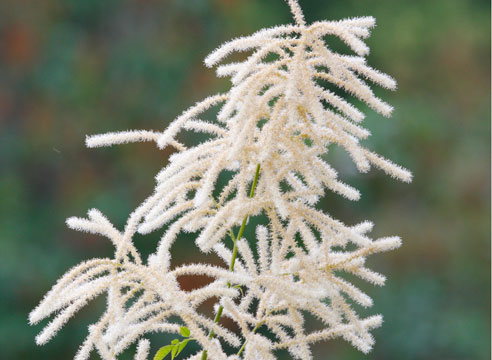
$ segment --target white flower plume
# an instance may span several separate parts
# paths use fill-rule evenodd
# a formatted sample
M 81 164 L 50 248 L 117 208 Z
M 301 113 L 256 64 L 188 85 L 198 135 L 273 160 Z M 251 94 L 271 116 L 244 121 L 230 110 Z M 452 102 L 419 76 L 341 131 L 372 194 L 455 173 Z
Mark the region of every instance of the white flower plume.
M 384 285 L 385 277 L 365 267 L 365 257 L 374 253 L 391 250 L 400 246 L 401 242 L 399 238 L 395 237 L 372 240 L 365 236 L 372 228 L 372 223 L 364 222 L 352 228 L 353 234 L 359 238 L 354 240 L 341 236 L 335 241 L 306 241 L 306 252 L 295 245 L 295 227 L 290 224 L 283 237 L 272 235 L 284 232 L 273 222 L 271 235 L 267 228 L 261 225 L 257 227 L 256 237 L 258 261 L 255 261 L 253 253 L 246 241 L 242 238 L 238 246 L 241 257 L 235 268 L 235 272 L 244 276 L 249 275 L 252 279 L 248 285 L 246 295 L 237 303 L 227 299 L 222 299 L 227 316 L 237 322 L 247 339 L 253 327 L 265 324 L 279 341 L 270 346 L 269 350 L 288 348 L 295 359 L 311 359 L 309 343 L 337 337 L 341 337 L 350 342 L 353 346 L 366 353 L 370 350 L 374 342 L 369 330 L 380 325 L 382 320 L 381 316 L 374 316 L 364 319 L 360 319 L 350 305 L 350 301 L 366 307 L 373 305 L 371 298 L 338 275 L 341 272 L 349 273 L 377 285 Z M 323 323 L 324 330 L 306 334 L 304 330 L 304 315 L 307 311 Z M 226 262 L 230 262 L 231 254 L 222 244 L 217 244 L 214 249 Z M 311 235 L 305 234 L 304 239 L 315 238 Z M 357 250 L 347 250 L 352 244 Z M 335 245 L 342 250 L 332 250 Z M 287 252 L 295 252 L 293 256 Z
M 384 116 L 391 116 L 392 107 L 374 95 L 369 82 L 394 91 L 396 80 L 368 66 L 364 57 L 370 51 L 364 42 L 376 21 L 371 17 L 317 22 L 307 25 L 297 0 L 288 0 L 296 24 L 261 30 L 250 36 L 235 39 L 219 47 L 204 60 L 208 67 L 217 66 L 217 75 L 231 77 L 232 86 L 229 92 L 208 97 L 185 111 L 162 132 L 146 131 L 129 131 L 91 136 L 85 140 L 88 147 L 99 147 L 132 142 L 153 141 L 161 148 L 171 145 L 179 151 L 170 157 L 168 165 L 156 176 L 157 184 L 154 192 L 130 217 L 124 231 L 120 232 L 97 210 L 90 210 L 87 219 L 71 218 L 66 222 L 71 228 L 105 236 L 111 240 L 116 249 L 114 259 L 96 259 L 80 264 L 61 278 L 30 316 L 31 324 L 54 314 L 54 320 L 36 337 L 39 344 L 47 342 L 75 312 L 101 293 L 108 293 L 107 309 L 99 321 L 90 327 L 88 336 L 77 355 L 78 360 L 86 359 L 94 347 L 103 359 L 113 359 L 132 343 L 139 341 L 136 359 L 146 359 L 151 344 L 141 337 L 150 332 L 178 333 L 181 323 L 187 326 L 204 351 L 189 359 L 218 359 L 275 359 L 276 350 L 287 349 L 294 359 L 311 359 L 311 343 L 341 337 L 366 354 L 375 342 L 369 331 L 383 323 L 380 315 L 361 319 L 353 306 L 371 307 L 372 299 L 344 278 L 343 273 L 354 275 L 376 285 L 383 285 L 385 277 L 365 267 L 366 256 L 400 247 L 399 237 L 372 239 L 366 235 L 373 228 L 370 222 L 349 226 L 317 209 L 318 201 L 328 189 L 352 200 L 359 200 L 360 191 L 339 180 L 338 174 L 326 160 L 329 146 L 339 146 L 347 152 L 360 172 L 367 172 L 373 166 L 404 182 L 411 182 L 411 173 L 362 145 L 371 133 L 361 125 L 365 114 L 348 100 L 349 95 Z M 214 251 L 229 264 L 229 269 L 201 264 L 191 264 L 171 269 L 171 246 L 182 232 L 197 232 L 196 245 L 205 253 Z M 146 234 L 167 226 L 154 254 L 144 264 L 133 241 L 134 232 Z M 236 322 L 241 331 L 239 336 L 198 312 L 197 307 L 209 298 L 219 298 L 218 321 L 222 312 Z M 179 287 L 178 277 L 184 275 L 207 275 L 214 279 L 209 285 L 186 293 Z M 256 227 L 256 246 L 251 246 L 242 236 L 249 217 L 265 216 L 269 225 Z M 206 133 L 209 139 L 195 146 L 187 147 L 176 138 L 182 130 Z M 330 36 L 339 37 L 356 55 L 336 54 L 327 44 Z M 305 331 L 305 317 L 308 313 L 320 320 L 322 330 Z M 232 52 L 250 52 L 243 61 L 221 64 Z M 214 121 L 205 121 L 207 111 L 214 107 L 220 109 Z M 227 354 L 223 342 L 239 349 L 236 355 Z M 223 241 L 230 235 L 235 248 L 230 252 Z
M 38 344 L 43 344 L 49 341 L 70 318 L 91 300 L 103 293 L 107 293 L 107 309 L 98 322 L 90 327 L 88 336 L 74 359 L 81 360 L 88 359 L 91 351 L 95 348 L 103 359 L 113 359 L 130 345 L 147 333 L 158 332 L 180 333 L 180 325 L 186 325 L 193 333 L 198 342 L 208 349 L 218 359 L 225 359 L 226 355 L 221 348 L 207 338 L 207 333 L 211 330 L 232 346 L 240 346 L 240 340 L 237 336 L 196 311 L 197 307 L 206 300 L 213 297 L 232 298 L 238 296 L 238 289 L 226 287 L 226 282 L 246 282 L 243 278 L 225 270 L 207 265 L 194 264 L 182 266 L 171 271 L 167 271 L 161 267 L 143 264 L 138 253 L 131 240 L 135 227 L 142 215 L 148 208 L 149 203 L 145 203 L 130 217 L 124 233 L 118 232 L 100 212 L 94 209 L 89 211 L 88 219 L 72 218 L 67 220 L 68 226 L 78 230 L 104 235 L 111 239 L 116 248 L 114 259 L 95 259 L 84 262 L 73 268 L 64 275 L 31 313 L 29 319 L 34 324 L 54 314 L 54 318 L 35 339 Z M 180 275 L 206 274 L 217 279 L 208 285 L 188 292 L 181 290 L 177 280 Z M 145 359 L 149 346 L 146 341 L 141 340 L 136 355 L 136 359 Z M 179 317 L 180 322 L 170 321 L 170 317 Z

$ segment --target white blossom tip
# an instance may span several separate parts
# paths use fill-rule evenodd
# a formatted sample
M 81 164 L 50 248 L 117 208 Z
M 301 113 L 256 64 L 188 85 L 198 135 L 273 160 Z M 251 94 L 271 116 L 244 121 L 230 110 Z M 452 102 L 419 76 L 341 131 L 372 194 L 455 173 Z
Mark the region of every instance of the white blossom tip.
M 393 250 L 399 248 L 402 244 L 401 238 L 396 236 L 392 236 L 394 237 L 389 237 L 378 239 L 375 243 L 380 251 L 388 251 Z
M 45 317 L 43 316 L 42 316 L 39 310 L 39 306 L 29 313 L 28 320 L 30 325 L 35 325 Z
M 138 342 L 137 351 L 135 355 L 135 360 L 147 360 L 150 348 L 150 341 L 146 339 L 142 339 Z
M 80 218 L 76 217 L 71 217 L 66 219 L 66 224 L 70 229 L 77 230 L 83 230 L 86 226 L 87 220 L 85 219 Z
M 119 144 L 123 144 L 135 142 L 155 141 L 159 138 L 160 133 L 152 131 L 140 130 L 128 130 L 130 131 L 113 132 L 102 134 L 87 136 L 85 141 L 88 148 L 94 148 L 107 146 L 111 146 Z

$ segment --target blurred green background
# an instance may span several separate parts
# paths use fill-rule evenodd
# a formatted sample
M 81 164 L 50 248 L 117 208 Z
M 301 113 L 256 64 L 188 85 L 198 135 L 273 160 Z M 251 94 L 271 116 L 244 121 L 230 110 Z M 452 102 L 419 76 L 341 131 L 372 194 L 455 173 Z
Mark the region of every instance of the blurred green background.
M 87 324 L 96 320 L 105 299 L 100 299 L 76 316 L 50 344 L 37 348 L 33 339 L 42 326 L 29 327 L 26 316 L 60 275 L 81 260 L 99 256 L 112 256 L 107 240 L 68 230 L 63 221 L 69 216 L 84 216 L 90 207 L 100 208 L 116 225 L 122 227 L 129 213 L 153 190 L 154 175 L 166 163 L 171 150 L 160 151 L 152 144 L 137 144 L 89 151 L 84 145 L 85 134 L 139 128 L 161 130 L 183 110 L 201 98 L 227 88 L 227 81 L 216 78 L 213 70 L 204 68 L 203 58 L 223 41 L 277 24 L 291 22 L 288 8 L 282 0 L 167 0 L 156 1 L 104 0 L 55 0 L 35 1 L 1 0 L 0 9 L 0 359 L 70 359 L 85 337 Z M 398 79 L 398 92 L 377 91 L 396 108 L 392 119 L 385 119 L 368 110 L 366 125 L 374 134 L 366 143 L 373 149 L 413 171 L 416 179 L 409 185 L 397 183 L 377 170 L 360 176 L 345 155 L 335 151 L 328 156 L 348 183 L 358 186 L 364 196 L 357 204 L 329 194 L 322 202 L 323 208 L 350 225 L 368 218 L 376 224 L 374 236 L 400 235 L 405 242 L 400 250 L 370 258 L 371 266 L 389 276 L 386 287 L 361 286 L 375 301 L 375 306 L 366 313 L 384 313 L 384 327 L 373 331 L 377 341 L 373 352 L 365 356 L 339 340 L 315 345 L 316 359 L 490 359 L 490 2 L 485 0 L 371 0 L 300 0 L 308 21 L 368 15 L 375 16 L 378 24 L 368 42 L 372 51 L 367 62 Z M 189 250 L 190 239 L 181 239 L 174 248 L 178 262 L 189 260 L 198 254 Z M 152 251 L 159 234 L 137 240 L 144 253 Z M 168 337 L 156 336 L 153 349 L 170 341 Z

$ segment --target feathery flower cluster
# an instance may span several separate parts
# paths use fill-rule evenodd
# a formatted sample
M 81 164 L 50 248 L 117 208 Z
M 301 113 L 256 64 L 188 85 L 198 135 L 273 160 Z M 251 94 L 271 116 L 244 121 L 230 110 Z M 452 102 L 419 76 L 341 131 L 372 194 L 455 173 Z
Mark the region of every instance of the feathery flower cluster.
M 361 319 L 353 309 L 353 302 L 366 308 L 372 305 L 371 298 L 342 277 L 342 273 L 352 274 L 376 285 L 383 285 L 385 277 L 365 267 L 365 258 L 371 254 L 391 250 L 401 245 L 398 236 L 372 240 L 367 234 L 372 228 L 370 221 L 348 226 L 317 209 L 316 205 L 327 188 L 353 201 L 361 196 L 357 190 L 339 180 L 337 172 L 321 157 L 333 143 L 347 151 L 360 172 L 367 172 L 373 164 L 394 178 L 407 182 L 412 178 L 410 172 L 367 149 L 360 142 L 371 134 L 360 125 L 365 116 L 361 111 L 325 86 L 330 84 L 357 98 L 382 115 L 389 116 L 393 108 L 374 95 L 366 80 L 393 90 L 397 85 L 392 78 L 368 66 L 363 56 L 369 51 L 363 41 L 375 23 L 372 17 L 316 22 L 307 26 L 297 0 L 287 0 L 296 23 L 262 30 L 250 36 L 236 39 L 221 46 L 205 59 L 206 66 L 217 66 L 217 76 L 231 76 L 232 87 L 228 93 L 211 96 L 188 109 L 163 132 L 131 131 L 87 137 L 87 147 L 95 147 L 142 141 L 154 141 L 161 149 L 171 145 L 178 150 L 158 175 L 154 193 L 131 214 L 124 231 L 120 232 L 97 210 L 90 210 L 87 218 L 71 218 L 66 221 L 70 228 L 102 235 L 110 239 L 116 248 L 114 259 L 95 259 L 82 263 L 65 274 L 30 315 L 31 324 L 55 314 L 53 319 L 36 338 L 38 345 L 48 342 L 73 314 L 98 295 L 107 292 L 107 309 L 98 322 L 89 327 L 89 334 L 76 356 L 77 360 L 86 360 L 95 348 L 103 359 L 114 359 L 131 344 L 138 341 L 136 360 L 146 359 L 151 345 L 143 336 L 151 332 L 178 333 L 184 324 L 204 351 L 189 359 L 275 359 L 275 351 L 286 348 L 294 359 L 311 359 L 310 343 L 341 337 L 363 352 L 370 351 L 374 341 L 369 331 L 382 323 L 381 315 Z M 170 265 L 172 244 L 181 232 L 198 232 L 196 244 L 202 252 L 216 252 L 230 268 L 202 264 L 191 264 L 172 269 Z M 135 232 L 146 234 L 166 226 L 166 230 L 155 252 L 144 263 L 133 242 Z M 207 275 L 214 279 L 210 284 L 192 291 L 183 291 L 177 278 L 184 275 Z M 175 138 L 183 129 L 208 134 L 209 139 L 189 149 Z M 256 226 L 256 240 L 249 242 L 242 236 L 248 217 L 264 215 L 269 224 Z M 352 56 L 336 54 L 325 43 L 326 36 L 337 36 L 357 54 Z M 199 313 L 196 308 L 209 298 L 220 298 L 215 321 Z M 320 320 L 324 329 L 310 332 L 305 331 L 305 317 L 308 313 Z M 241 331 L 240 336 L 218 324 L 222 315 L 232 318 Z M 218 65 L 232 52 L 251 52 L 244 61 Z M 215 122 L 199 119 L 207 109 L 221 106 Z M 225 342 L 239 350 L 236 355 L 228 355 L 221 345 Z M 235 247 L 228 250 L 224 241 L 230 235 Z M 223 186 L 218 177 L 229 179 Z

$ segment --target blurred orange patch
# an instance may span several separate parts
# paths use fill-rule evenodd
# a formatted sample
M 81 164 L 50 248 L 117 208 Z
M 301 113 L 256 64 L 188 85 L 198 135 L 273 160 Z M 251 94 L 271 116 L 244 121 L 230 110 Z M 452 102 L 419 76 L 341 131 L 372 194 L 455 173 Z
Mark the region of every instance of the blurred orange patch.
M 31 64 L 35 54 L 35 40 L 31 30 L 25 24 L 14 24 L 5 28 L 1 36 L 1 39 L 3 51 L 3 56 L 7 65 L 13 66 L 26 65 Z

